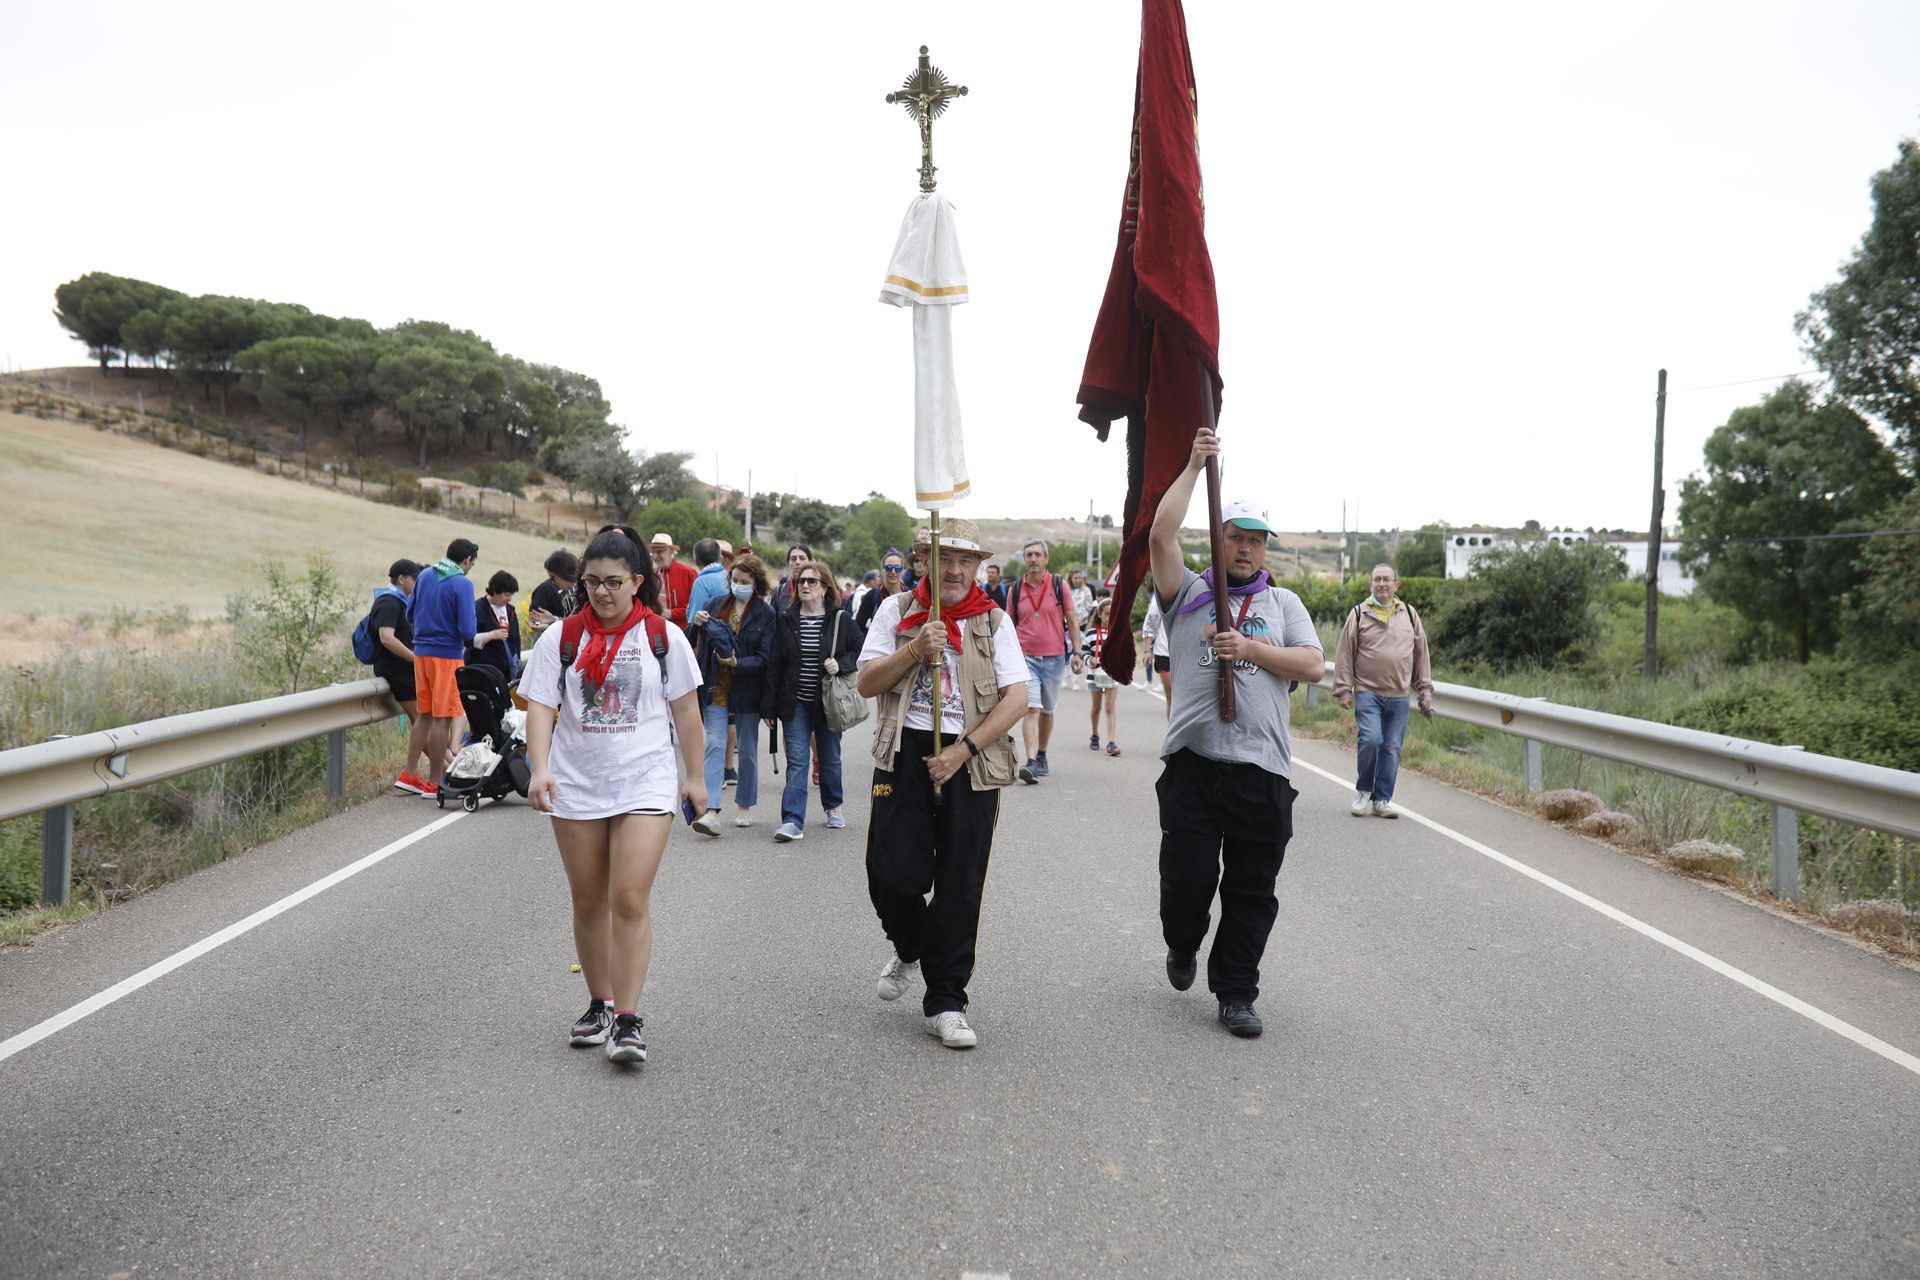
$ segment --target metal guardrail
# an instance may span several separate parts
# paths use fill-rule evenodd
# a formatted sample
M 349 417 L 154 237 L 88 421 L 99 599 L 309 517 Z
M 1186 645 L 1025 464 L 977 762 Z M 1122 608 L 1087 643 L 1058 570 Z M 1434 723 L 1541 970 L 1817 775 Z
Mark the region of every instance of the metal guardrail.
M 67 902 L 71 873 L 72 806 L 78 801 L 140 787 L 278 747 L 325 735 L 328 741 L 326 776 L 329 798 L 344 795 L 345 730 L 390 719 L 401 714 L 385 680 L 370 679 L 246 703 L 184 714 L 0 752 L 0 821 L 44 812 L 42 902 L 51 905 Z
M 1920 839 L 1920 774 L 1743 739 L 1557 704 L 1547 700 L 1436 682 L 1433 714 L 1517 737 L 1525 742 L 1525 789 L 1529 795 L 1541 790 L 1541 746 L 1552 745 L 1685 779 L 1771 804 L 1774 811 L 1774 891 L 1789 898 L 1798 897 L 1797 813 L 1805 812 L 1904 837 Z M 1333 685 L 1334 663 L 1328 662 L 1321 682 L 1308 688 L 1309 703 Z

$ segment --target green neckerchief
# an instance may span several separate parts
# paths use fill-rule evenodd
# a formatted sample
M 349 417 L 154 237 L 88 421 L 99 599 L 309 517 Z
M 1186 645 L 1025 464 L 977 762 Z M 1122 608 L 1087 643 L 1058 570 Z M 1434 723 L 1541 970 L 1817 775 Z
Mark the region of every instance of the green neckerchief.
M 460 565 L 443 556 L 433 567 L 438 575 L 438 579 L 443 581 L 453 577 L 463 576 L 464 571 Z

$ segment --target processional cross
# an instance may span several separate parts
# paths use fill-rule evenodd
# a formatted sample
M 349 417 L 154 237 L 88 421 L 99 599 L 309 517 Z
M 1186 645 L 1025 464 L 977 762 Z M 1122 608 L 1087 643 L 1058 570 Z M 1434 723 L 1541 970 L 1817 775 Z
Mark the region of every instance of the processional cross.
M 885 102 L 902 104 L 920 127 L 922 158 L 920 169 L 920 191 L 930 193 L 937 188 L 931 146 L 933 120 L 943 114 L 952 98 L 968 95 L 968 87 L 952 85 L 940 69 L 930 65 L 927 45 L 919 48 L 918 68 L 905 79 L 900 90 L 887 94 Z

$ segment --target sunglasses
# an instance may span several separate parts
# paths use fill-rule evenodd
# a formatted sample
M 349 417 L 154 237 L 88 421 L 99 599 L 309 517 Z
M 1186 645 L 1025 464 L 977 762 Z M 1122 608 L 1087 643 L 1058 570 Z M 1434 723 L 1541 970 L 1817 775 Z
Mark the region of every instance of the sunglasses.
M 900 573 L 904 567 L 900 565 L 889 565 L 882 566 L 887 573 Z
M 797 584 L 801 586 L 818 586 L 822 585 L 821 579 L 809 577 L 797 579 Z

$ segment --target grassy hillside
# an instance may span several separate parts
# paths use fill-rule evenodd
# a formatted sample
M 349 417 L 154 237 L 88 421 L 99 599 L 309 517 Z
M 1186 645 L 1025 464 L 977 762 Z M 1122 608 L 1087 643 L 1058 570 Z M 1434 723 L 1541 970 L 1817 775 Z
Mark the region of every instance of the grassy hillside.
M 255 566 L 270 557 L 300 565 L 311 552 L 327 552 L 348 582 L 373 587 L 394 558 L 435 559 L 455 536 L 469 536 L 482 548 L 477 578 L 506 567 L 528 588 L 542 576 L 540 566 L 554 542 L 364 500 L 290 479 L 282 479 L 73 423 L 0 413 L 0 508 L 6 512 L 7 552 L 0 560 L 0 586 L 16 624 L 47 627 L 50 620 L 181 609 L 198 618 L 224 616 L 227 595 L 249 588 Z

